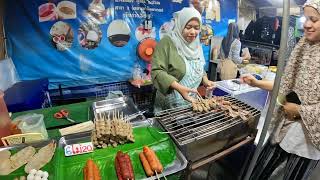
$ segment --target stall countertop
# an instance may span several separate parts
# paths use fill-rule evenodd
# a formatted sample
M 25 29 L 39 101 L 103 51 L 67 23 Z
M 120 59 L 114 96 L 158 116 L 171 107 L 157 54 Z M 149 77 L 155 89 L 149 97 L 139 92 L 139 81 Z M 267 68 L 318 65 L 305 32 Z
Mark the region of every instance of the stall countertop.
M 68 110 L 69 112 L 69 118 L 75 120 L 77 124 L 78 123 L 89 121 L 91 116 L 90 115 L 90 108 L 93 102 L 94 101 L 88 101 L 84 102 L 53 107 L 33 110 L 14 113 L 13 113 L 11 118 L 12 120 L 17 117 L 21 115 L 24 115 L 30 113 L 43 114 L 44 116 L 44 122 L 46 126 L 47 129 L 53 129 L 51 130 L 47 130 L 50 138 L 57 138 L 61 136 L 60 133 L 56 127 L 65 126 L 63 125 L 73 124 L 68 121 L 64 119 L 55 119 L 53 115 L 57 112 L 62 109 Z
M 263 110 L 267 103 L 268 95 L 268 91 L 257 88 L 258 89 L 256 89 L 252 91 L 239 94 L 235 95 L 234 97 L 252 106 L 261 111 Z
M 260 90 L 259 89 L 259 88 L 248 86 L 250 85 L 242 84 L 237 84 L 232 81 L 238 81 L 239 83 L 239 79 L 233 79 L 229 80 L 217 81 L 216 84 L 218 88 L 231 95 L 231 96 L 235 96 L 249 92 L 254 91 Z

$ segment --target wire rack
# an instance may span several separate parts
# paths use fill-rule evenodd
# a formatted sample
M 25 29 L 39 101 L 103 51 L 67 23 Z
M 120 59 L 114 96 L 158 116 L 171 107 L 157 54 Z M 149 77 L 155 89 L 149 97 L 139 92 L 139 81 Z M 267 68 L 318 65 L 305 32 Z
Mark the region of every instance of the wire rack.
M 143 94 L 139 93 L 136 93 L 132 94 L 133 99 L 135 103 L 138 107 L 138 108 L 142 110 L 147 109 L 151 106 L 153 106 L 152 101 L 152 92 Z
M 111 83 L 98 86 L 96 86 L 96 98 L 99 99 L 103 98 L 108 96 L 109 92 L 114 91 L 121 91 L 123 95 L 131 97 L 140 110 L 147 109 L 151 106 L 153 106 L 152 99 L 153 94 L 153 90 L 152 85 L 144 86 L 140 88 L 135 87 L 133 86 L 128 82 L 118 82 L 114 83 Z
M 96 96 L 97 100 L 99 98 L 107 97 L 109 93 L 109 92 L 114 91 L 120 91 L 124 94 L 122 95 L 130 95 L 130 88 L 128 83 L 126 82 L 116 82 L 114 83 L 106 84 L 98 86 L 96 86 Z

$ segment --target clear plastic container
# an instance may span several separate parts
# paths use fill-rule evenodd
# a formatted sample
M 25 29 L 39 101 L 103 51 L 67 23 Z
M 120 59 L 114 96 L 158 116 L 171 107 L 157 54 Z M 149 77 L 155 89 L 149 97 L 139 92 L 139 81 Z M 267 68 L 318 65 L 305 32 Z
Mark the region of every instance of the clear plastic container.
M 44 139 L 48 139 L 48 136 L 46 128 L 43 120 L 44 118 L 45 117 L 41 114 L 28 114 L 20 116 L 19 116 L 14 119 L 13 121 L 18 123 L 18 127 L 21 129 L 22 133 L 40 133 L 43 135 Z

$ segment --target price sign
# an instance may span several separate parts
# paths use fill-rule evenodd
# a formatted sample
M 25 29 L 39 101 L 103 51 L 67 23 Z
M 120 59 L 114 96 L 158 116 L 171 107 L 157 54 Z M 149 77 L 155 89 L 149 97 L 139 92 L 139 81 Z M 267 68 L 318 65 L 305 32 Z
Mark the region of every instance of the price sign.
M 70 145 L 66 145 L 64 148 L 65 156 L 70 156 L 82 154 L 93 152 L 93 146 L 92 142 L 88 142 L 86 143 L 74 144 Z

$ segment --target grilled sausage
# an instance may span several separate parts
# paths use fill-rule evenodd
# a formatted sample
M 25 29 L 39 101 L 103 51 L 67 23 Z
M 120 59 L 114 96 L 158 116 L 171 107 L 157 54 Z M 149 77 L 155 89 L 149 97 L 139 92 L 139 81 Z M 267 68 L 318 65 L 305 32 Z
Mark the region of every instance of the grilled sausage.
M 93 162 L 90 158 L 87 162 L 87 179 L 90 180 L 94 180 L 94 173 Z
M 155 160 L 154 156 L 150 150 L 150 148 L 145 146 L 144 148 L 143 146 L 143 152 L 152 170 L 153 171 L 159 170 L 158 169 L 158 167 L 156 159 Z
M 152 153 L 157 163 L 157 165 L 158 169 L 156 169 L 157 173 L 162 173 L 163 169 L 163 167 L 160 161 L 155 152 L 151 149 L 150 150 Z
M 161 173 L 163 169 L 163 168 L 158 158 L 153 150 L 148 147 L 145 146 L 143 149 L 144 154 L 149 163 L 151 167 L 152 171 L 156 171 L 157 173 Z
M 130 177 L 129 179 L 131 180 L 132 179 L 133 180 L 134 178 L 134 174 L 131 160 L 129 155 L 128 154 L 124 154 L 124 159 L 125 157 L 126 161 L 127 164 Z
M 128 165 L 127 167 L 126 159 L 124 157 L 123 153 L 119 151 L 117 154 L 117 157 L 116 157 L 119 163 L 121 175 L 123 179 L 128 179 L 130 178 L 130 174 L 128 170 Z
M 115 158 L 115 164 L 116 172 L 118 179 L 119 180 L 123 180 L 120 167 L 119 160 L 118 162 L 117 158 Z
M 87 180 L 100 180 L 101 178 L 99 170 L 97 166 L 93 161 L 94 160 L 89 159 L 86 164 L 86 165 L 83 170 L 84 175 L 84 179 Z
M 142 151 L 139 155 L 141 161 L 144 169 L 147 176 L 152 176 L 154 175 L 154 171 L 152 171 L 152 170 L 149 163 L 146 158 L 143 152 Z

